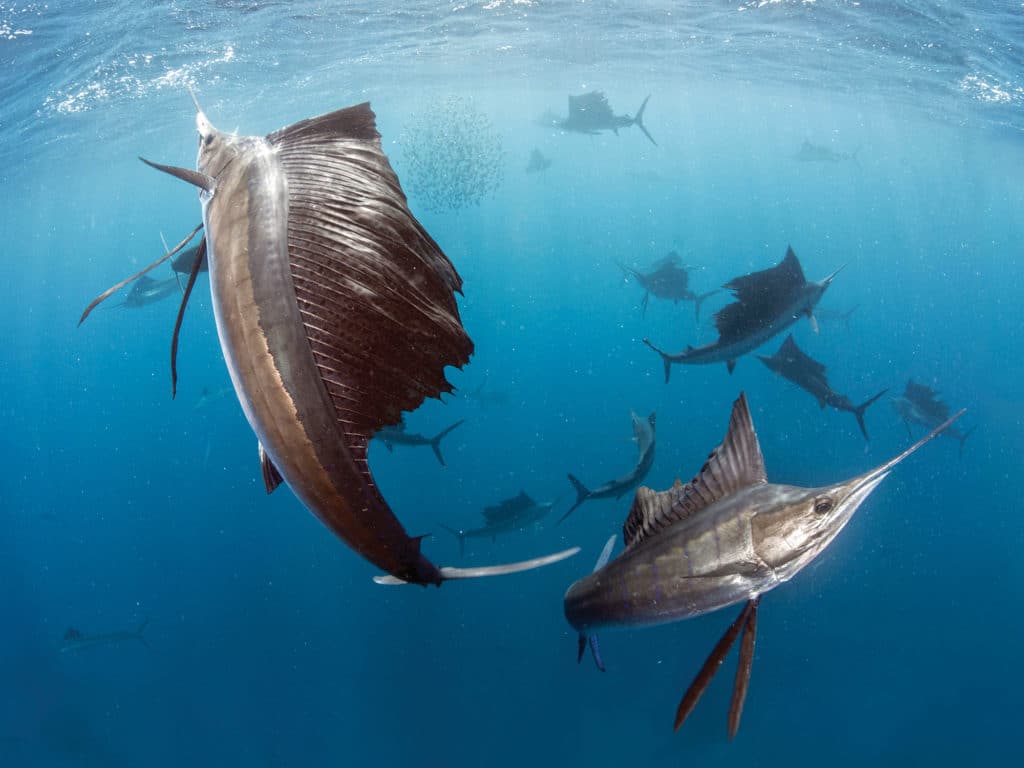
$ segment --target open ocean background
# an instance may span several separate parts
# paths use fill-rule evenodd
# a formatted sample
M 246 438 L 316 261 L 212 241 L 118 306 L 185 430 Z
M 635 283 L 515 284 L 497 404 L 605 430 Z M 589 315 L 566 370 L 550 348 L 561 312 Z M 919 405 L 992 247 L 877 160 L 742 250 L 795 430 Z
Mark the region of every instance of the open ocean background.
M 951 765 L 1016 764 L 1020 759 L 1024 581 L 1022 251 L 1024 232 L 1024 4 L 1017 2 L 401 2 L 5 2 L 0 5 L 0 237 L 5 265 L 0 283 L 0 519 L 0 766 L 286 766 Z M 178 397 L 171 401 L 168 353 L 176 300 L 137 309 L 101 309 L 77 329 L 79 313 L 103 289 L 149 263 L 201 220 L 195 192 L 135 159 L 193 166 L 196 140 L 188 84 L 218 128 L 255 134 L 370 99 L 390 158 L 419 217 L 465 278 L 462 318 L 477 347 L 470 366 L 449 375 L 459 390 L 507 394 L 506 402 L 429 401 L 407 419 L 411 430 L 430 435 L 465 417 L 444 443 L 447 470 L 425 449 L 373 447 L 370 461 L 386 499 L 438 564 L 496 563 L 580 544 L 579 556 L 535 573 L 428 589 L 376 587 L 372 569 L 325 530 L 286 488 L 265 496 L 253 436 L 232 394 L 203 399 L 230 386 L 215 333 L 206 277 L 201 277 L 183 326 Z M 601 636 L 607 674 L 575 662 L 576 638 L 562 616 L 562 595 L 624 521 L 631 499 L 588 502 L 563 524 L 459 546 L 440 526 L 476 527 L 483 507 L 523 490 L 563 512 L 573 498 L 566 471 L 596 485 L 633 467 L 629 413 L 658 411 L 658 454 L 646 484 L 658 489 L 691 477 L 724 433 L 733 399 L 747 391 L 771 481 L 820 486 L 865 471 L 905 448 L 909 437 L 886 397 L 868 411 L 869 446 L 850 415 L 828 410 L 748 356 L 729 377 L 724 365 L 675 367 L 668 386 L 644 336 L 672 351 L 713 340 L 712 299 L 699 326 L 690 305 L 653 300 L 642 318 L 640 287 L 624 281 L 618 262 L 644 267 L 676 249 L 700 292 L 779 261 L 790 243 L 813 280 L 848 262 L 820 306 L 857 312 L 844 324 L 795 325 L 797 343 L 827 365 L 832 385 L 856 402 L 913 378 L 934 387 L 974 432 L 959 459 L 956 442 L 939 438 L 894 471 L 816 564 L 763 599 L 756 659 L 742 729 L 730 744 L 725 725 L 734 655 L 679 734 L 670 728 L 678 699 L 739 607 L 679 624 Z M 495 191 L 453 210 L 434 204 L 445 180 L 421 175 L 414 157 L 441 158 L 477 140 L 502 154 L 483 174 Z M 603 89 L 617 114 L 632 114 L 649 93 L 645 122 L 658 147 L 633 127 L 591 138 L 542 125 L 545 112 L 565 116 L 567 95 Z M 89 634 L 130 629 L 149 618 L 146 641 L 58 654 L 67 627 Z M 793 159 L 805 139 L 858 160 L 810 164 Z M 534 147 L 553 160 L 544 173 L 524 173 Z

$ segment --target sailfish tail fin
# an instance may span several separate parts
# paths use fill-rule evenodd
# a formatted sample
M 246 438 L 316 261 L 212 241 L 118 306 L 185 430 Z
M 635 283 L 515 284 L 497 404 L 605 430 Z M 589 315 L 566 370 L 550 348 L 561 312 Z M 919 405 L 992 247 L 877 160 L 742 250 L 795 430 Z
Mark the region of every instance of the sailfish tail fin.
M 148 648 L 151 648 L 144 635 L 144 633 L 150 621 L 147 616 L 138 626 L 132 636 Z
M 694 299 L 695 307 L 696 322 L 700 324 L 700 314 L 702 303 L 707 299 L 719 293 L 718 289 L 698 296 Z
M 464 531 L 460 530 L 456 530 L 441 523 L 441 527 L 443 528 L 457 538 L 459 543 L 459 551 L 460 557 L 464 556 L 465 542 L 466 537 Z
M 573 474 L 568 474 L 567 477 L 577 494 L 577 498 L 575 502 L 568 511 L 563 514 L 558 523 L 563 522 L 578 507 L 589 498 L 591 491 L 577 478 Z
M 441 440 L 451 432 L 464 423 L 465 419 L 458 421 L 440 432 L 430 440 L 430 444 L 441 466 L 446 466 L 440 447 Z
M 633 121 L 641 130 L 653 145 L 658 146 L 656 141 L 653 138 L 644 125 L 642 120 L 645 109 L 651 95 L 648 95 L 642 103 L 633 119 Z
M 959 442 L 959 457 L 962 458 L 964 444 L 967 438 L 975 431 L 977 427 L 975 426 L 965 432 L 958 438 Z
M 645 338 L 641 341 L 659 354 L 662 358 L 664 366 L 665 382 L 668 383 L 670 379 L 672 361 L 671 360 L 669 354 L 655 346 L 648 338 Z
M 866 440 L 870 440 L 866 427 L 864 419 L 864 415 L 867 408 L 888 392 L 888 387 L 860 405 L 855 407 L 854 412 L 856 418 L 859 426 Z

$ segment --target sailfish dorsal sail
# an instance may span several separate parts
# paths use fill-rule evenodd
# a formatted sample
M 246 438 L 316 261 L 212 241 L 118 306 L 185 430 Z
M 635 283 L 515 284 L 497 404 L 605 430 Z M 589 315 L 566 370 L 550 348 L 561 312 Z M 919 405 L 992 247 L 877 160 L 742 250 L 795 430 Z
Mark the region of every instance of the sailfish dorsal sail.
M 677 522 L 695 515 L 715 502 L 743 488 L 767 482 L 765 466 L 745 395 L 741 394 L 734 404 L 727 433 L 721 444 L 712 452 L 698 474 L 685 486 L 678 478 L 671 488 L 660 493 L 644 486 L 637 490 L 632 507 L 623 527 L 625 546 L 629 549 Z

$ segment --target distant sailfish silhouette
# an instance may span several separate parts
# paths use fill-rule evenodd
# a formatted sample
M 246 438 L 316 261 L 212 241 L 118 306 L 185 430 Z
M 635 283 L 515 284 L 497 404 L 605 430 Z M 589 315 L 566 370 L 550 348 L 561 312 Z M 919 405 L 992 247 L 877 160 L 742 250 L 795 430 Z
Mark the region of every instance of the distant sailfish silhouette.
M 384 427 L 376 433 L 375 438 L 383 442 L 389 452 L 393 451 L 393 445 L 416 446 L 422 446 L 429 445 L 432 449 L 441 466 L 447 466 L 440 448 L 441 440 L 451 432 L 464 423 L 464 420 L 459 420 L 432 437 L 428 437 L 420 434 L 407 432 L 404 417 L 397 425 Z
M 737 358 L 752 351 L 796 322 L 804 314 L 811 320 L 813 328 L 818 329 L 812 312 L 841 267 L 819 282 L 808 282 L 794 252 L 790 246 L 784 259 L 774 267 L 735 278 L 723 287 L 734 292 L 736 300 L 716 313 L 714 321 L 720 337 L 716 342 L 698 347 L 689 346 L 678 354 L 668 354 L 646 339 L 642 341 L 663 357 L 665 380 L 669 381 L 672 364 L 702 364 L 725 362 L 729 373 L 733 372 Z
M 58 651 L 63 653 L 104 646 L 118 645 L 127 641 L 138 642 L 149 647 L 143 634 L 150 620 L 146 619 L 134 631 L 119 631 L 89 635 L 84 634 L 74 627 L 69 627 L 63 637 L 63 642 Z
M 947 420 L 949 416 L 949 406 L 938 397 L 938 393 L 929 387 L 918 383 L 911 379 L 907 383 L 903 396 L 892 399 L 893 406 L 903 420 L 907 429 L 908 436 L 912 436 L 910 427 L 912 423 L 930 430 Z M 966 439 L 971 435 L 976 427 L 972 427 L 965 432 L 961 432 L 954 427 L 943 431 L 944 435 L 958 441 L 961 457 Z
M 161 279 L 154 279 L 145 274 L 136 281 L 127 295 L 124 302 L 120 306 L 127 308 L 139 308 L 153 304 L 172 296 L 181 294 L 181 287 L 177 278 L 173 276 Z
M 543 155 L 538 149 L 534 148 L 531 153 L 529 162 L 525 169 L 527 173 L 534 173 L 543 171 L 550 167 L 552 162 L 549 158 Z
M 540 521 L 549 514 L 555 502 L 538 503 L 522 490 L 519 495 L 504 500 L 495 505 L 485 507 L 482 511 L 486 524 L 479 528 L 455 530 L 445 525 L 441 525 L 459 540 L 460 556 L 464 551 L 466 538 L 480 538 L 496 540 L 497 535 L 523 529 Z
M 720 291 L 716 290 L 700 295 L 694 293 L 689 286 L 689 270 L 682 264 L 678 253 L 672 251 L 653 265 L 649 271 L 645 272 L 619 264 L 627 277 L 632 277 L 645 291 L 641 304 L 642 315 L 645 315 L 650 296 L 673 301 L 693 301 L 695 305 L 696 320 L 700 321 L 700 309 L 703 301 Z
M 634 118 L 627 115 L 615 116 L 603 92 L 594 91 L 580 96 L 568 96 L 568 118 L 557 123 L 558 127 L 567 131 L 591 134 L 597 134 L 603 131 L 609 130 L 618 135 L 618 129 L 636 125 L 653 144 L 657 144 L 643 123 L 643 114 L 650 96 L 645 97 Z
M 586 501 L 593 499 L 612 498 L 617 499 L 640 484 L 649 472 L 653 464 L 655 453 L 655 413 L 653 412 L 645 419 L 632 412 L 631 416 L 634 436 L 637 444 L 638 458 L 636 466 L 627 474 L 592 489 L 588 488 L 572 474 L 567 475 L 577 494 L 576 502 L 563 515 L 558 522 L 564 521 L 578 507 Z
M 837 410 L 853 413 L 866 440 L 870 440 L 864 421 L 864 414 L 867 408 L 884 395 L 889 389 L 884 389 L 860 405 L 854 405 L 848 397 L 832 390 L 827 379 L 825 366 L 808 356 L 799 348 L 790 333 L 786 338 L 779 350 L 771 357 L 756 355 L 768 368 L 805 390 L 815 398 L 823 410 L 827 405 Z

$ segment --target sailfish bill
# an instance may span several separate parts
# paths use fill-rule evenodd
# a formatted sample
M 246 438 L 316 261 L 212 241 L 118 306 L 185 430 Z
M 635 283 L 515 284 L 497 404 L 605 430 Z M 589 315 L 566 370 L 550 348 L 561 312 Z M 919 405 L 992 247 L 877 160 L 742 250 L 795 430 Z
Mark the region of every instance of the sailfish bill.
M 145 162 L 200 189 L 212 302 L 221 347 L 238 399 L 259 443 L 262 473 L 269 491 L 283 480 L 324 525 L 368 561 L 402 582 L 440 585 L 444 580 L 510 572 L 544 565 L 571 554 L 571 550 L 524 563 L 469 570 L 439 568 L 420 552 L 421 537 L 409 536 L 377 488 L 367 462 L 367 443 L 382 427 L 398 424 L 404 411 L 415 410 L 426 398 L 452 391 L 443 369 L 464 366 L 474 348 L 461 323 L 455 296 L 463 284 L 453 265 L 408 209 L 404 192 L 384 153 L 369 102 L 292 124 L 266 136 L 242 136 L 218 131 L 197 106 L 198 154 L 196 170 Z

